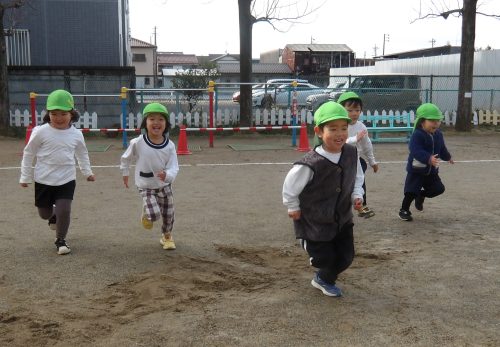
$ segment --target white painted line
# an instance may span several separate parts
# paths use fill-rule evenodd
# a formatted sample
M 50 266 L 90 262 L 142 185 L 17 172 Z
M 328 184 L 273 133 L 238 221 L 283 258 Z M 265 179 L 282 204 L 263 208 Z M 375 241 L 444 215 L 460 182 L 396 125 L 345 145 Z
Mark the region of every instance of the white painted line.
M 255 162 L 251 163 L 215 163 L 181 164 L 178 166 L 183 167 L 194 167 L 217 166 L 244 166 L 263 165 L 261 166 L 270 165 L 292 165 L 294 162 L 275 162 L 277 163 L 269 162 Z M 455 161 L 455 163 L 495 163 L 500 162 L 500 159 L 484 159 L 482 160 L 469 160 Z M 377 164 L 404 164 L 408 161 L 381 161 Z M 92 165 L 92 168 L 119 168 L 119 165 Z M 0 167 L 0 170 L 20 170 L 20 167 Z M 442 164 L 446 164 L 448 162 L 442 162 Z M 133 167 L 134 165 L 130 165 Z

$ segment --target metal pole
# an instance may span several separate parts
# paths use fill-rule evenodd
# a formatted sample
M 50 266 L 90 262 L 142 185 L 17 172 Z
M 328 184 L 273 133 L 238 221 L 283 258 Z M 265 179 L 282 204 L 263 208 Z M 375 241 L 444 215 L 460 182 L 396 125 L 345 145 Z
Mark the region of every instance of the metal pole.
M 122 87 L 120 96 L 122 100 L 121 99 L 122 115 L 122 128 L 125 129 L 127 128 L 126 124 L 127 114 L 127 98 L 126 100 L 127 94 L 127 89 L 126 87 Z M 126 131 L 122 131 L 122 146 L 125 150 L 128 146 L 127 136 L 127 132 Z
M 214 121 L 213 123 L 214 118 L 214 104 L 213 100 L 214 96 L 214 90 L 215 82 L 213 81 L 209 81 L 209 85 L 208 89 L 209 93 L 209 125 L 212 129 L 213 128 Z M 209 147 L 212 148 L 214 147 L 213 143 L 214 139 L 213 131 L 209 131 Z
M 293 81 L 292 84 L 293 89 L 292 104 L 292 123 L 293 127 L 297 125 L 297 81 Z M 292 146 L 295 147 L 296 145 L 296 128 L 294 127 L 292 130 Z

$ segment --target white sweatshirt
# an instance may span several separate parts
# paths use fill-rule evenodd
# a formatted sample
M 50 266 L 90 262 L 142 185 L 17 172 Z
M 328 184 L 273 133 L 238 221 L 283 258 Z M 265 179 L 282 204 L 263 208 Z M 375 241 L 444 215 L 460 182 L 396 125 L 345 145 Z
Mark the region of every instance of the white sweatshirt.
M 300 205 L 299 196 L 304 188 L 312 179 L 314 174 L 311 168 L 306 165 L 296 164 L 292 168 L 288 173 L 283 184 L 283 204 L 287 207 L 289 212 L 300 210 Z M 363 199 L 363 194 L 364 192 L 362 187 L 364 179 L 364 175 L 359 160 L 357 162 L 357 169 L 355 183 L 351 197 L 352 203 L 357 198 Z M 314 151 L 336 164 L 339 162 L 341 153 L 331 153 L 324 150 L 322 146 L 317 146 Z
M 357 147 L 358 153 L 359 156 L 367 160 L 370 166 L 377 164 L 374 156 L 372 143 L 368 135 L 364 136 L 358 143 L 357 138 L 357 134 L 362 131 L 367 130 L 366 126 L 362 122 L 358 120 L 355 124 L 348 124 L 348 138 L 346 143 L 354 145 Z
M 62 185 L 76 179 L 75 156 L 77 160 L 82 174 L 86 177 L 93 175 L 90 164 L 89 157 L 84 138 L 81 131 L 72 126 L 67 129 L 61 130 L 53 127 L 48 123 L 35 127 L 36 131 L 33 132 L 28 143 L 24 148 L 23 157 L 21 165 L 21 172 L 20 183 L 32 183 L 33 181 L 47 185 L 56 186 Z M 33 176 L 32 164 L 36 157 L 36 162 Z
M 170 184 L 174 181 L 178 173 L 179 169 L 175 145 L 173 142 L 167 139 L 161 144 L 153 144 L 145 134 L 131 140 L 129 146 L 121 158 L 121 163 L 120 167 L 123 176 L 130 176 L 130 166 L 134 157 L 136 158 L 135 179 L 135 183 L 138 188 L 158 189 Z M 162 181 L 155 175 L 161 171 L 166 171 L 166 180 Z

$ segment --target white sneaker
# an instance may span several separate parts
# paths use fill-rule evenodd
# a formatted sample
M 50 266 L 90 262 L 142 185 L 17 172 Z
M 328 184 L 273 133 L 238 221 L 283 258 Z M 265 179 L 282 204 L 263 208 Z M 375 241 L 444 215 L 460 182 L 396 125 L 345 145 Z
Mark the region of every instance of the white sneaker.
M 71 252 L 71 250 L 64 239 L 56 239 L 55 244 L 57 248 L 57 252 L 59 255 L 63 255 L 67 254 Z
M 176 248 L 176 246 L 173 239 L 170 235 L 163 235 L 162 239 L 161 237 L 160 243 L 162 244 L 164 250 L 175 250 Z

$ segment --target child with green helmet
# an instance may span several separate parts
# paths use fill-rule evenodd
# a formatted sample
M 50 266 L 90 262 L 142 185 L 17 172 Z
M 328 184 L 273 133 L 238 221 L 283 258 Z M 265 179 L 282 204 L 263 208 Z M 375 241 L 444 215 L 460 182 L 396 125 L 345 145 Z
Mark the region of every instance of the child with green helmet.
M 63 255 L 71 252 L 66 240 L 71 218 L 71 206 L 74 195 L 76 180 L 75 157 L 78 162 L 81 171 L 88 181 L 94 181 L 95 177 L 91 169 L 88 152 L 82 132 L 74 127 L 72 123 L 78 120 L 78 114 L 74 107 L 74 98 L 68 91 L 60 89 L 52 92 L 48 95 L 46 106 L 47 113 L 43 120 L 44 124 L 35 127 L 23 152 L 21 167 L 20 185 L 25 188 L 34 181 L 35 197 L 35 205 L 41 218 L 48 221 L 49 228 L 56 231 L 56 238 L 55 243 L 58 254 Z M 36 159 L 34 174 L 32 170 L 32 163 Z
M 405 221 L 412 221 L 413 219 L 410 209 L 411 202 L 415 201 L 415 208 L 419 211 L 423 211 L 423 204 L 426 198 L 432 198 L 442 194 L 446 190 L 439 176 L 439 164 L 441 160 L 446 161 L 452 164 L 454 163 L 448 150 L 445 144 L 444 137 L 439 128 L 443 115 L 439 108 L 434 104 L 430 103 L 425 103 L 418 107 L 416 114 L 415 129 L 410 139 L 409 146 L 409 154 L 406 167 L 407 174 L 404 186 L 404 196 L 399 214 L 399 218 Z
M 327 296 L 341 296 L 342 292 L 336 285 L 337 276 L 349 267 L 354 257 L 353 218 L 352 207 L 357 210 L 361 209 L 363 192 L 362 185 L 364 178 L 355 147 L 346 143 L 348 135 L 348 125 L 351 121 L 344 107 L 334 101 L 328 101 L 320 106 L 314 114 L 315 132 L 323 143 L 316 147 L 295 163 L 285 178 L 282 191 L 283 203 L 287 208 L 289 217 L 293 220 L 295 235 L 310 258 L 310 264 L 318 269 L 311 282 L 312 286 L 320 290 Z
M 168 132 L 170 128 L 169 114 L 165 106 L 159 103 L 150 103 L 143 109 L 143 119 L 140 127 L 146 130 L 144 134 L 130 141 L 130 145 L 122 156 L 120 168 L 122 172 L 124 185 L 128 188 L 131 160 L 136 159 L 135 178 L 135 183 L 143 200 L 143 207 L 141 217 L 142 226 L 146 229 L 152 229 L 155 221 L 162 219 L 161 231 L 162 235 L 160 242 L 164 250 L 172 250 L 176 248 L 172 235 L 174 220 L 174 211 L 172 185 L 178 173 L 179 168 L 175 145 L 168 137 Z
M 368 131 L 365 125 L 359 119 L 362 111 L 363 103 L 361 98 L 355 93 L 351 91 L 347 91 L 340 95 L 337 102 L 342 105 L 346 109 L 351 120 L 351 122 L 348 127 L 349 136 L 346 142 L 357 147 L 360 163 L 364 174 L 366 171 L 369 164 L 370 166 L 376 174 L 379 168 L 375 158 L 372 143 L 368 135 Z M 375 212 L 367 206 L 366 191 L 366 183 L 364 180 L 363 185 L 364 194 L 363 197 L 363 207 L 358 212 L 358 216 L 366 218 L 369 218 L 375 215 Z

